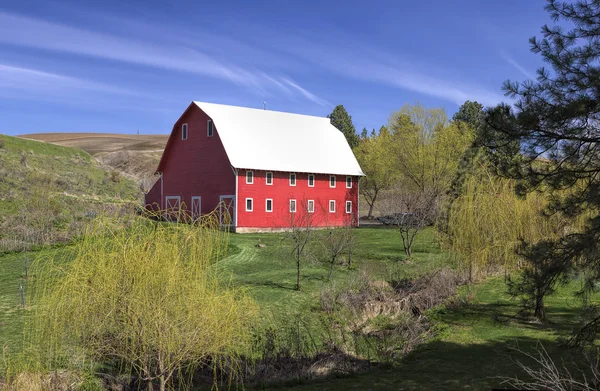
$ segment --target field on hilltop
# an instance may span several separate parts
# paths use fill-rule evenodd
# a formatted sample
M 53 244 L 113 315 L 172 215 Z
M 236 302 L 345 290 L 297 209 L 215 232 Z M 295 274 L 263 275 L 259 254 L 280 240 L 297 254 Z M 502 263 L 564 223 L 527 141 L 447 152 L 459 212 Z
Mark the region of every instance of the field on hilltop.
M 169 135 L 148 135 L 97 133 L 38 133 L 21 135 L 18 137 L 70 147 L 79 148 L 89 153 L 101 163 L 130 177 L 142 185 L 143 189 L 147 191 L 154 181 L 154 172 L 157 166 L 167 141 Z

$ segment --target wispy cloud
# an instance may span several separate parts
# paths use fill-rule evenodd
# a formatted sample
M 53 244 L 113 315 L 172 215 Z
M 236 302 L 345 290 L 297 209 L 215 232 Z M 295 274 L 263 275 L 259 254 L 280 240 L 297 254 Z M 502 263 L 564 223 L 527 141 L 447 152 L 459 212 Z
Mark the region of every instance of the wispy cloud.
M 298 91 L 305 97 L 315 103 L 323 107 L 332 106 L 332 104 L 325 100 L 318 97 L 312 93 L 303 88 L 294 82 L 286 78 L 283 78 L 282 81 L 294 89 Z
M 212 56 L 189 45 L 178 42 L 168 43 L 130 38 L 123 38 L 18 15 L 0 12 L 0 43 L 69 53 L 176 71 L 191 73 L 229 81 L 236 84 L 252 88 L 268 95 L 268 89 L 280 89 L 287 83 L 276 76 L 269 76 L 264 73 Z M 299 94 L 314 102 L 321 100 L 295 83 L 294 87 Z
M 53 73 L 27 68 L 4 64 L 0 64 L 0 86 L 7 88 L 17 89 L 21 91 L 25 90 L 44 91 L 83 90 L 91 90 L 105 93 L 136 96 L 140 94 L 135 92 L 110 85 Z
M 518 63 L 507 53 L 503 51 L 500 54 L 502 58 L 529 79 L 534 80 L 535 80 L 536 77 L 530 72 Z
M 333 73 L 352 79 L 377 83 L 440 98 L 460 105 L 467 99 L 476 100 L 486 105 L 494 105 L 505 99 L 501 93 L 491 90 L 473 81 L 450 78 L 434 66 L 429 66 L 425 64 L 413 64 L 381 49 L 374 48 L 373 46 L 353 41 L 352 46 L 344 47 L 340 42 L 344 40 L 310 39 L 303 37 L 286 37 L 284 42 L 280 42 L 279 46 L 282 50 L 317 66 L 322 67 Z

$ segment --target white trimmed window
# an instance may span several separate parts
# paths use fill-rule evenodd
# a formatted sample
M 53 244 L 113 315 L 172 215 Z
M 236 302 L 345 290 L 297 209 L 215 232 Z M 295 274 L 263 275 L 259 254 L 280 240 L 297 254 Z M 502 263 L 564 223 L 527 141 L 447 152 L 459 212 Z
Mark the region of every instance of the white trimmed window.
M 296 211 L 296 200 L 294 199 L 290 199 L 289 210 L 290 212 L 295 213 Z
M 314 184 L 315 176 L 313 174 L 309 174 L 308 177 L 308 187 L 313 187 L 316 185 Z
M 273 173 L 271 172 L 266 172 L 266 185 L 272 185 L 273 183 Z
M 314 213 L 314 200 L 308 200 L 307 203 L 307 212 L 310 213 Z
M 329 203 L 329 212 L 331 213 L 335 213 L 336 204 L 335 200 L 330 200 Z
M 347 176 L 346 179 L 346 188 L 352 188 L 352 178 L 351 176 Z
M 273 200 L 271 199 L 266 199 L 265 208 L 266 212 L 272 212 L 273 210 Z
M 246 211 L 248 212 L 252 212 L 253 210 L 253 199 L 251 198 L 246 198 Z
M 289 176 L 289 185 L 292 186 L 296 186 L 296 174 L 294 173 L 290 173 Z
M 246 174 L 246 184 L 253 184 L 253 177 L 254 179 L 253 171 L 247 171 Z
M 346 201 L 345 208 L 346 213 L 348 214 L 352 213 L 352 201 Z
M 330 188 L 335 188 L 336 186 L 336 176 L 332 175 L 330 177 Z
M 187 140 L 188 138 L 188 124 L 186 123 L 184 124 L 182 124 L 182 133 L 181 131 L 182 136 L 182 140 Z
M 214 128 L 213 121 L 209 119 L 207 122 L 207 135 L 208 137 L 212 137 L 214 134 Z

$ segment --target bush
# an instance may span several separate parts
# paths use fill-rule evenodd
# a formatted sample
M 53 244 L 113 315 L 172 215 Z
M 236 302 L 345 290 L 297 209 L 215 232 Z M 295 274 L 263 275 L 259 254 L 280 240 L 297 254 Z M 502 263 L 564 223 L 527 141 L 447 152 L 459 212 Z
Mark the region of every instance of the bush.
M 0 149 L 3 148 L 4 148 L 5 144 L 5 140 L 3 136 L 1 134 L 0 136 Z
M 110 176 L 110 180 L 115 183 L 120 183 L 121 181 L 121 174 L 117 171 L 111 171 Z
M 228 235 L 219 230 L 216 216 L 209 215 L 197 226 L 155 223 L 142 218 L 135 218 L 128 229 L 121 228 L 122 221 L 104 217 L 97 218 L 79 243 L 76 255 L 67 268 L 65 260 L 50 258 L 37 260 L 32 272 L 35 277 L 30 300 L 35 307 L 26 334 L 30 343 L 27 353 L 29 357 L 36 357 L 46 370 L 77 367 L 90 358 L 105 363 L 118 362 L 121 373 L 134 375 L 140 382 L 159 383 L 162 390 L 173 384 L 174 377 L 208 363 L 216 367 L 226 360 L 230 365 L 249 347 L 250 325 L 255 321 L 256 305 L 241 292 L 221 282 L 213 263 L 222 257 L 227 247 Z M 178 389 L 186 388 L 185 379 L 178 379 Z

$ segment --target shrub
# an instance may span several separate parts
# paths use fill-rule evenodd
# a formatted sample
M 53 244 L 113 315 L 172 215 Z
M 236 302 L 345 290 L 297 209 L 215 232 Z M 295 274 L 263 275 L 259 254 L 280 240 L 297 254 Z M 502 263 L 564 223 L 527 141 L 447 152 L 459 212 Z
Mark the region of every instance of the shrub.
M 130 228 L 122 229 L 120 220 L 103 217 L 97 218 L 79 243 L 76 256 L 67 268 L 64 260 L 51 258 L 36 260 L 31 301 L 35 307 L 27 334 L 30 343 L 28 355 L 37 358 L 45 370 L 76 367 L 93 358 L 101 363 L 118 362 L 121 373 L 130 374 L 147 383 L 158 383 L 163 391 L 179 373 L 191 373 L 195 368 L 210 363 L 218 367 L 225 356 L 230 365 L 249 344 L 250 326 L 255 317 L 255 304 L 241 292 L 221 282 L 213 263 L 222 257 L 227 247 L 227 233 L 219 231 L 216 217 L 208 216 L 197 226 L 155 223 L 142 218 L 135 218 Z M 185 379 L 178 379 L 177 388 L 186 388 Z
M 115 183 L 120 183 L 121 181 L 121 174 L 117 171 L 111 171 L 110 176 L 110 180 Z
M 5 144 L 5 140 L 3 136 L 1 134 L 0 136 L 0 149 L 3 148 L 4 148 Z

